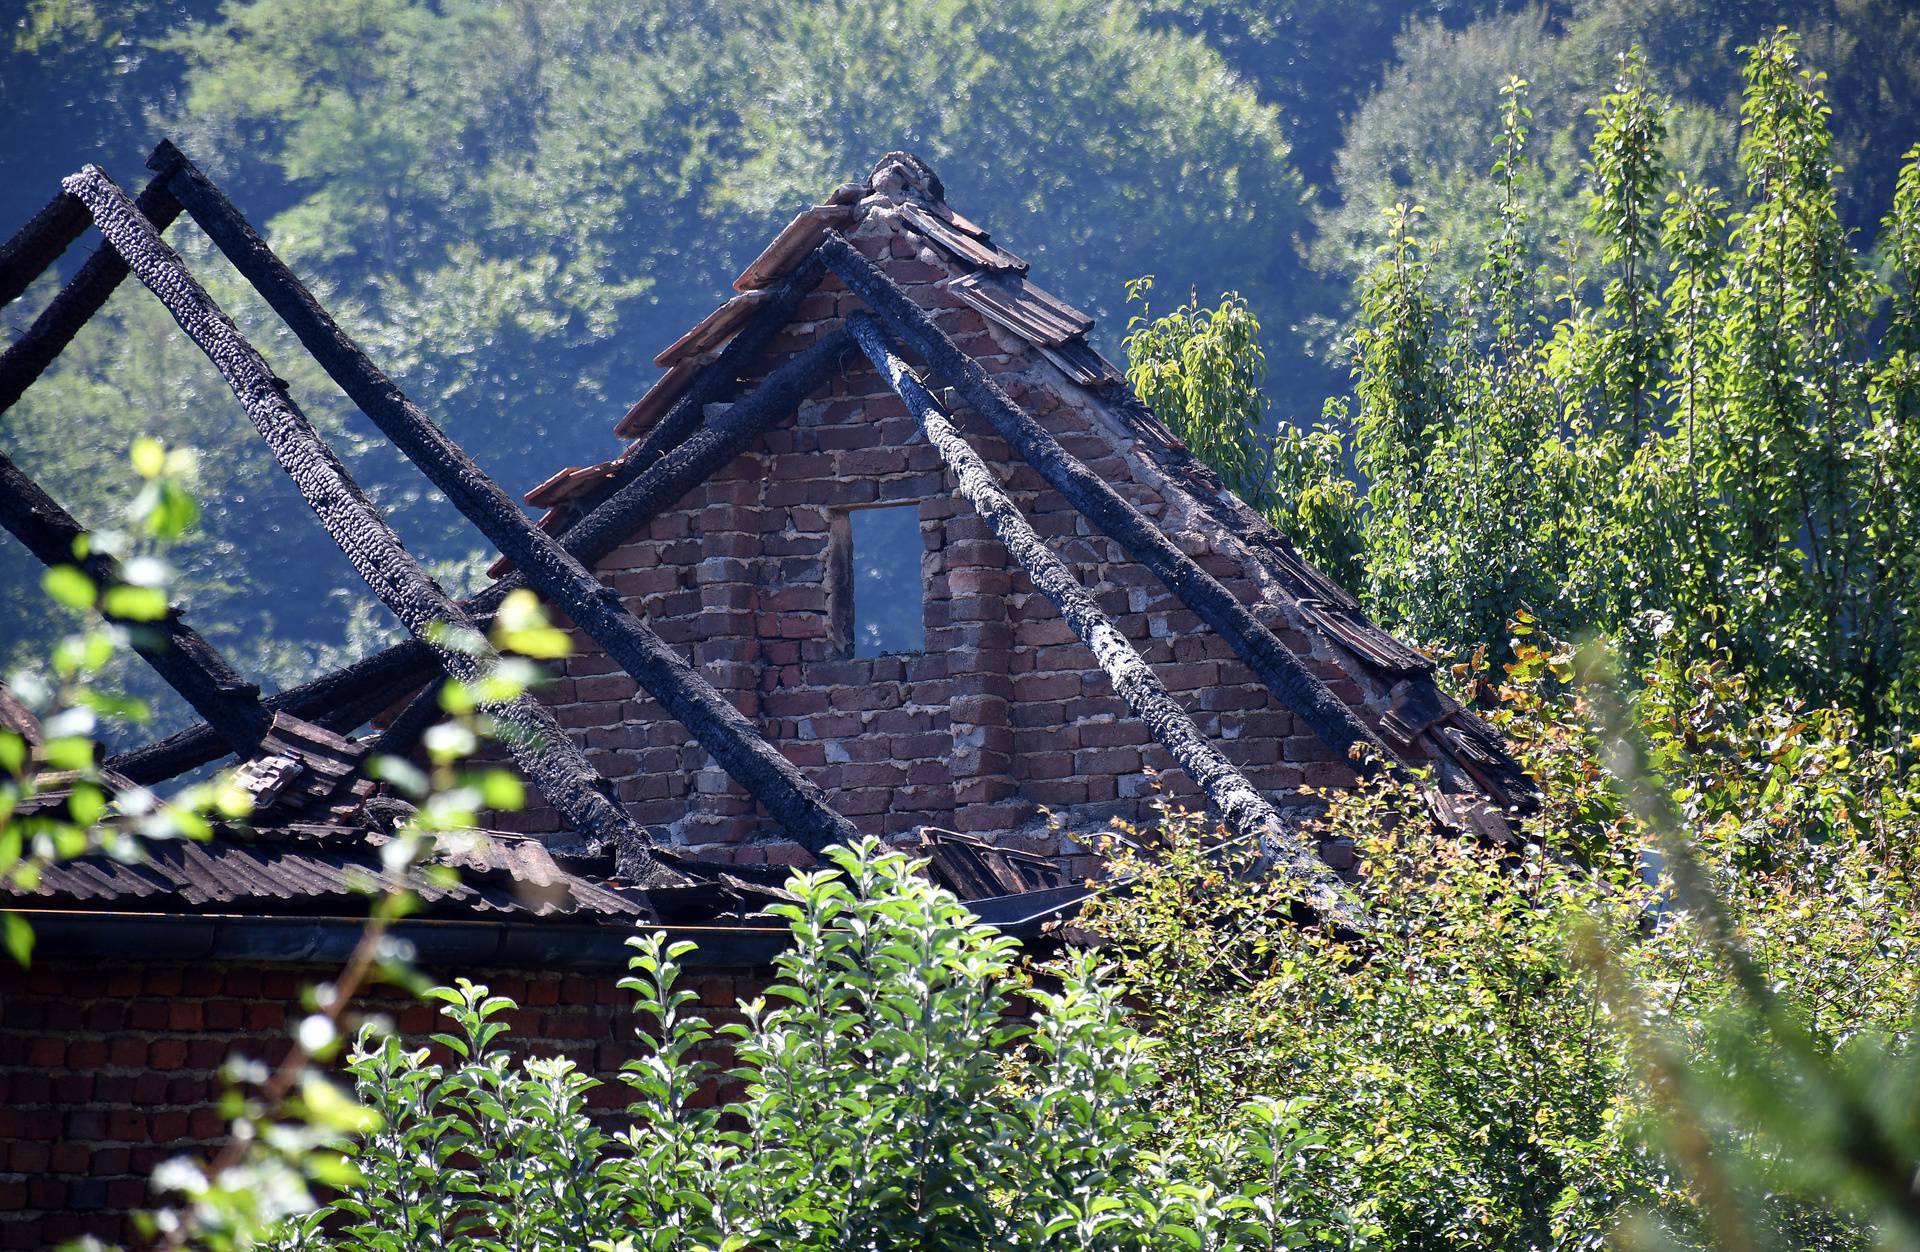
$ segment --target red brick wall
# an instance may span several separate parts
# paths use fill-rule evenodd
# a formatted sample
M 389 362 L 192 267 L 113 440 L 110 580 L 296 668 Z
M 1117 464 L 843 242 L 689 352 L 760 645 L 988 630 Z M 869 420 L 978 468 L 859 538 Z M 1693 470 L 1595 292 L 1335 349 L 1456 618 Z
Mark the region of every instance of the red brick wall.
M 1170 760 L 1127 713 L 1087 650 L 971 511 L 953 496 L 951 478 L 884 381 L 859 359 L 731 465 L 601 562 L 598 570 L 667 641 L 676 645 L 866 833 L 898 837 L 923 824 L 988 835 L 1031 851 L 1078 859 L 1084 838 L 1116 816 L 1143 819 L 1150 792 L 1142 770 L 1170 771 Z M 1280 803 L 1304 784 L 1339 785 L 1353 777 L 1343 761 L 1293 721 L 1219 638 L 1010 452 L 974 413 L 958 413 L 962 426 L 1039 531 L 1047 536 L 1225 754 Z M 723 860 L 787 863 L 803 860 L 695 743 L 589 640 L 577 636 L 579 651 L 545 695 L 638 819 Z M 935 284 L 950 272 L 913 237 L 872 216 L 853 238 L 1070 450 L 1172 534 L 1200 563 L 1250 604 L 1260 604 L 1259 565 L 1229 538 L 1187 521 L 1191 501 L 1170 498 L 1097 403 L 1017 338 L 999 332 Z M 909 656 L 849 659 L 834 633 L 827 582 L 836 516 L 875 503 L 919 505 L 924 552 L 926 652 Z M 830 275 L 776 342 L 771 365 L 801 349 L 861 304 Z M 1380 699 L 1342 668 L 1331 647 L 1266 606 L 1257 610 L 1350 703 Z M 559 830 L 557 815 L 539 805 L 502 823 L 531 831 Z M 1175 794 L 1194 794 L 1183 775 L 1164 779 Z M 1061 819 L 1066 831 L 1049 830 L 1043 808 Z
M 43 958 L 29 971 L 0 962 L 0 1249 L 44 1248 L 84 1235 L 130 1243 L 136 1237 L 127 1215 L 153 1203 L 145 1181 L 159 1162 L 177 1155 L 207 1156 L 220 1145 L 225 1127 L 214 1104 L 221 1090 L 220 1066 L 232 1053 L 273 1061 L 283 1057 L 302 986 L 337 973 L 335 969 L 226 965 L 74 966 Z M 484 971 L 467 975 L 522 1006 L 508 1017 L 514 1039 L 543 1054 L 564 1054 L 609 1083 L 595 1092 L 595 1104 L 609 1110 L 625 1107 L 627 1091 L 613 1080 L 621 1064 L 638 1054 L 630 994 L 616 987 L 618 976 Z M 746 970 L 689 971 L 690 984 L 717 1020 L 725 1020 L 739 998 L 757 996 L 765 980 Z M 367 995 L 364 1007 L 388 1013 L 409 1036 L 423 1037 L 439 1026 L 434 1009 L 386 988 Z

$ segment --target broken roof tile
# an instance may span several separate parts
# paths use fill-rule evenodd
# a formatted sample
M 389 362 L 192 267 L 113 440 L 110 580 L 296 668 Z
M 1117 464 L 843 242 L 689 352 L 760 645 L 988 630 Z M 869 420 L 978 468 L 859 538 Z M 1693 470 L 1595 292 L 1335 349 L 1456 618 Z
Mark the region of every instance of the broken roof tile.
M 613 430 L 615 435 L 622 438 L 635 438 L 642 434 L 668 411 L 704 366 L 693 358 L 678 362 L 668 369 L 630 409 Z
M 964 262 L 977 268 L 998 272 L 1026 273 L 1029 264 L 1017 256 L 966 230 L 915 203 L 905 202 L 898 206 L 903 220 L 913 230 Z
M 1327 605 L 1302 597 L 1297 602 L 1304 616 L 1314 625 L 1344 647 L 1388 674 L 1397 676 L 1429 674 L 1434 668 L 1431 660 L 1403 644 L 1362 616 L 1337 605 Z
M 569 467 L 557 473 L 527 493 L 523 498 L 527 504 L 537 507 L 549 508 L 585 493 L 612 478 L 616 469 L 616 462 L 609 461 L 586 467 Z
M 696 357 L 721 346 L 757 308 L 771 296 L 771 291 L 765 289 L 745 292 L 730 299 L 684 334 L 655 358 L 655 364 L 665 367 Z
M 734 281 L 734 289 L 743 293 L 769 286 L 816 246 L 828 232 L 851 224 L 861 216 L 858 208 L 848 204 L 828 204 L 808 208 L 796 216 Z
M 1123 377 L 1118 369 L 1080 336 L 1057 346 L 1035 344 L 1038 351 L 1072 380 L 1084 386 L 1092 387 L 1120 381 Z
M 947 280 L 945 289 L 1001 326 L 1042 347 L 1058 348 L 1091 329 L 1095 319 L 1024 279 L 1014 275 L 994 276 L 977 272 Z

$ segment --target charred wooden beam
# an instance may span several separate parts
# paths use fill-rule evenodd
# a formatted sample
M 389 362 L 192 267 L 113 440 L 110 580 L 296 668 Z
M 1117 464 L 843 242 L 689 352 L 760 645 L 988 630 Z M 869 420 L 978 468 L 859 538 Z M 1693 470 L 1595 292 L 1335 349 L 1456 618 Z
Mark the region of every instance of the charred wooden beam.
M 128 197 L 96 166 L 64 179 L 63 187 L 86 202 L 98 228 L 224 377 L 279 462 L 346 556 L 377 596 L 432 653 L 448 675 L 465 683 L 479 678 L 499 661 L 471 620 L 419 565 L 288 394 L 287 390 Z M 524 697 L 488 707 L 519 767 L 583 838 L 617 848 L 622 858 L 650 878 L 666 873 L 645 851 L 646 836 L 603 790 L 607 786 L 545 708 Z
M 91 222 L 83 203 L 63 191 L 45 206 L 0 248 L 0 306 L 9 303 L 20 296 L 84 231 Z
M 235 671 L 217 650 L 171 608 L 160 620 L 125 619 L 103 609 L 103 615 L 127 629 L 137 653 L 205 719 L 227 751 L 246 755 L 258 746 L 272 719 L 260 702 L 258 688 Z M 95 548 L 76 556 L 77 546 L 87 533 L 80 523 L 5 455 L 0 453 L 0 522 L 46 566 L 71 565 L 79 568 L 103 591 L 125 581 L 117 560 Z
M 532 588 L 561 610 L 688 730 L 721 768 L 740 784 L 792 835 L 811 850 L 857 838 L 857 829 L 827 806 L 824 796 L 733 705 L 548 533 L 531 524 L 525 513 L 365 355 L 215 185 L 169 143 L 154 158 L 172 171 L 168 185 L 190 214 L 296 334 L 308 351 L 385 435 L 509 559 Z
M 711 428 L 667 451 L 646 471 L 638 474 L 560 535 L 561 547 L 585 564 L 595 563 L 745 449 L 753 437 L 788 414 L 829 375 L 853 344 L 844 330 L 835 330 L 769 373 L 756 389 L 717 417 Z M 349 729 L 419 685 L 434 672 L 433 658 L 421 643 L 409 640 L 267 701 L 269 708 L 281 708 L 339 730 Z M 115 758 L 109 763 L 137 780 L 156 781 L 218 758 L 224 751 L 218 738 L 201 725 Z M 461 604 L 483 626 L 509 592 L 527 584 L 516 570 Z M 365 709 L 344 726 L 328 713 L 342 707 Z
M 111 245 L 104 245 L 94 252 L 23 334 L 0 355 L 0 412 L 7 411 L 65 348 L 83 325 L 101 309 L 129 271 L 125 261 Z M 162 234 L 181 212 L 177 202 L 158 177 L 141 192 L 134 206 Z
M 1152 570 L 1190 609 L 1221 634 L 1270 691 L 1325 742 L 1345 754 L 1358 747 L 1372 756 L 1359 764 L 1366 769 L 1391 768 L 1397 759 L 1367 726 L 1262 623 L 1252 616 L 1232 593 L 1175 546 L 1158 527 L 1061 446 L 1039 423 L 1014 405 L 980 365 L 965 353 L 873 263 L 839 238 L 830 236 L 820 246 L 829 269 L 869 306 L 888 330 L 915 353 L 1058 491 L 1140 563 Z
M 411 753 L 429 729 L 441 716 L 441 682 L 430 683 L 412 697 L 388 725 L 380 732 L 370 750 L 372 754 L 404 757 Z
M 1258 846 L 1272 865 L 1291 875 L 1308 892 L 1310 904 L 1322 915 L 1338 907 L 1340 890 L 1337 878 L 1236 767 L 1223 757 L 1208 741 L 1134 647 L 1024 517 L 977 454 L 867 314 L 855 312 L 847 325 L 863 352 L 908 407 L 953 474 L 960 494 L 989 526 L 1043 595 L 1052 602 L 1092 653 L 1123 702 L 1200 788 L 1231 833 Z
M 420 683 L 423 677 L 440 673 L 431 653 L 424 644 L 410 639 L 294 689 L 266 697 L 262 705 L 270 712 L 286 712 L 342 734 L 353 730 Z M 220 737 L 204 722 L 109 758 L 107 765 L 136 782 L 151 785 L 218 759 L 228 751 Z
M 735 458 L 751 444 L 755 437 L 789 414 L 828 377 L 853 345 L 845 330 L 835 329 L 765 378 L 754 391 L 719 414 L 664 455 L 655 465 L 626 483 L 567 530 L 562 537 L 563 545 L 589 563 L 607 554 L 637 530 Z

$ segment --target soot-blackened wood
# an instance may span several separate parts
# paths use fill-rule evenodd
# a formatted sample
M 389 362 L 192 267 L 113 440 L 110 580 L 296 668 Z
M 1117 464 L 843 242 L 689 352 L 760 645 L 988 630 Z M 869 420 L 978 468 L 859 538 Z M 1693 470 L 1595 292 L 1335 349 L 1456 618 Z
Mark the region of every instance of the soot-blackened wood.
M 479 678 L 498 661 L 470 619 L 420 567 L 286 392 L 286 388 L 120 189 L 99 168 L 90 166 L 64 180 L 63 187 L 86 202 L 98 228 L 225 378 L 274 455 L 346 556 L 377 596 L 433 654 L 447 674 L 464 683 Z M 577 832 L 665 874 L 642 850 L 646 836 L 601 788 L 607 786 L 547 710 L 525 697 L 489 708 L 520 768 Z M 448 646 L 443 631 L 465 637 L 469 650 Z
M 4 244 L 0 244 L 0 306 L 9 303 L 20 296 L 84 231 L 91 221 L 82 202 L 63 191 L 45 206 Z
M 591 566 L 745 449 L 754 436 L 788 414 L 829 376 L 853 344 L 845 331 L 838 328 L 769 373 L 753 391 L 732 405 L 700 438 L 666 450 L 648 470 L 632 478 L 560 535 L 561 545 L 577 559 Z M 284 710 L 339 730 L 349 729 L 419 685 L 436 671 L 432 655 L 418 642 L 408 640 L 267 701 L 269 708 Z M 217 737 L 200 725 L 118 757 L 109 762 L 138 781 L 158 781 L 215 759 L 224 752 Z M 483 626 L 511 590 L 526 585 L 522 575 L 514 571 L 461 604 Z M 370 701 L 372 706 L 343 726 L 327 714 L 346 703 Z
M 269 712 L 283 711 L 339 733 L 350 732 L 419 684 L 423 676 L 440 673 L 430 651 L 417 641 L 409 640 L 294 689 L 267 697 L 262 703 Z M 106 764 L 136 782 L 149 785 L 194 769 L 227 754 L 222 741 L 204 722 L 110 758 Z
M 1363 768 L 1391 767 L 1396 759 L 1367 726 L 1221 584 L 1169 541 L 1162 531 L 1063 447 L 1037 422 L 1014 405 L 980 365 L 961 350 L 878 267 L 838 237 L 830 237 L 820 245 L 828 267 L 868 305 L 898 340 L 913 350 L 1057 490 L 1139 562 L 1153 571 L 1188 607 L 1221 634 L 1270 691 L 1325 742 L 1345 754 L 1357 745 L 1370 755 Z
M 512 563 L 533 589 L 559 608 L 693 735 L 719 766 L 752 795 L 788 833 L 812 850 L 857 838 L 857 829 L 827 806 L 824 796 L 723 696 L 548 533 L 536 527 L 475 462 L 431 421 L 341 328 L 210 179 L 170 145 L 163 145 L 153 162 L 172 170 L 169 186 L 194 219 L 263 296 L 340 387 L 380 429 Z
M 375 755 L 408 756 L 441 714 L 441 683 L 433 682 L 414 695 L 378 735 L 370 751 Z
M 258 688 L 235 671 L 211 644 L 171 609 L 158 621 L 119 618 L 102 610 L 105 616 L 128 629 L 136 652 L 207 721 L 227 751 L 244 754 L 256 749 L 271 722 L 271 715 L 260 702 Z M 14 534 L 44 565 L 77 565 L 102 591 L 125 581 L 116 560 L 95 549 L 82 558 L 75 556 L 75 544 L 86 533 L 81 524 L 6 456 L 0 453 L 0 524 Z
M 835 329 L 765 378 L 756 389 L 699 428 L 647 470 L 619 488 L 565 532 L 561 542 L 589 563 L 607 554 L 653 518 L 726 465 L 748 447 L 755 437 L 789 414 L 831 374 L 853 345 L 844 329 Z
M 1134 647 L 1010 500 L 992 473 L 869 317 L 856 311 L 847 321 L 850 332 L 874 367 L 903 400 L 955 477 L 959 493 L 986 522 L 1041 593 L 1051 601 L 1091 652 L 1126 705 L 1197 785 L 1232 834 L 1259 847 L 1271 865 L 1294 878 L 1309 895 L 1309 903 L 1320 913 L 1339 907 L 1339 880 L 1235 766 L 1218 753 Z
M 96 250 L 21 336 L 0 355 L 0 412 L 6 412 L 64 349 L 81 328 L 102 307 L 128 273 L 126 262 L 110 244 Z M 177 217 L 181 207 L 157 177 L 140 194 L 134 205 L 162 234 Z

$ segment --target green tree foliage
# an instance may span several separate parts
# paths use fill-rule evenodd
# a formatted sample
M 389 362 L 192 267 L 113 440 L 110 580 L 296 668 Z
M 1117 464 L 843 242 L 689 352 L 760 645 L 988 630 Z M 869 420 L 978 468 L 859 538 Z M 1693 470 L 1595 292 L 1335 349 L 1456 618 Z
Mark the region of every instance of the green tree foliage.
M 1217 308 L 1203 308 L 1197 299 L 1157 318 L 1146 301 L 1154 280 L 1147 276 L 1128 284 L 1129 299 L 1141 303 L 1141 312 L 1131 318 L 1125 343 L 1129 385 L 1234 491 L 1338 578 L 1357 574 L 1359 502 L 1344 467 L 1344 438 L 1332 420 L 1308 432 L 1286 423 L 1270 434 L 1265 356 L 1259 344 L 1260 321 L 1244 299 L 1228 294 Z
M 1507 8 L 1465 25 L 1453 14 L 1414 13 L 1378 88 L 1351 115 L 1334 168 L 1335 191 L 1322 204 L 1315 258 L 1334 273 L 1356 279 L 1370 264 L 1373 249 L 1388 238 L 1381 215 L 1401 200 L 1430 209 L 1432 259 L 1446 293 L 1470 283 L 1496 197 L 1488 175 L 1483 138 L 1498 127 L 1497 88 L 1511 74 L 1536 84 L 1539 163 L 1523 189 L 1544 249 L 1577 233 L 1586 191 L 1580 168 L 1596 124 L 1584 109 L 1614 82 L 1617 54 L 1634 46 L 1645 50 L 1652 78 L 1673 92 L 1663 152 L 1667 165 L 1699 184 L 1735 185 L 1734 134 L 1743 87 L 1740 50 L 1784 23 L 1801 33 L 1806 56 L 1832 72 L 1836 161 L 1843 222 L 1870 232 L 1886 209 L 1902 151 L 1920 138 L 1915 119 L 1920 116 L 1920 14 L 1902 0 L 1575 0 L 1567 4 Z
M 742 1005 L 743 1022 L 717 1027 L 693 1011 L 680 964 L 694 945 L 640 937 L 626 985 L 644 1022 L 645 1057 L 625 1066 L 632 1124 L 609 1132 L 587 1115 L 587 1095 L 598 1083 L 565 1058 L 514 1060 L 503 1046 L 510 1001 L 469 982 L 430 991 L 450 1021 L 435 1053 L 368 1029 L 347 1060 L 359 1100 L 378 1120 L 378 1130 L 344 1142 L 344 1158 L 360 1175 L 339 1199 L 287 1230 L 286 1247 L 715 1249 L 748 1247 L 982 1249 L 1264 1248 L 1322 1246 L 1326 1227 L 1292 1216 L 1291 1180 L 1313 1146 L 1283 1102 L 1252 1100 L 1209 1133 L 1169 1146 L 1152 1119 L 1159 1078 L 1149 1042 L 1126 1024 L 1116 990 L 1091 955 L 1068 960 L 1048 978 L 1054 990 L 1027 987 L 1014 959 L 1014 946 L 914 872 L 914 863 L 871 842 L 829 853 L 836 866 L 790 879 L 796 902 L 775 908 L 793 932 L 768 996 Z M 723 1109 L 710 1099 L 713 1083 L 724 1080 L 739 1098 Z M 722 1073 L 711 1058 L 722 1041 L 736 1064 Z
M 1914 1241 L 1846 1147 L 1839 1120 L 1822 1084 L 1830 1067 L 1854 1100 L 1911 1072 L 1920 928 L 1914 906 L 1919 775 L 1892 753 L 1870 747 L 1852 715 L 1762 699 L 1721 661 L 1689 662 L 1672 646 L 1654 662 L 1620 729 L 1641 751 L 1623 755 L 1609 727 L 1613 685 L 1581 678 L 1574 654 L 1521 621 L 1497 719 L 1542 785 L 1544 804 L 1524 833 L 1541 841 L 1516 851 L 1432 830 L 1416 792 L 1382 784 L 1335 797 L 1313 833 L 1357 845 L 1370 924 L 1358 940 L 1297 925 L 1271 881 L 1239 875 L 1208 848 L 1217 833 L 1177 814 L 1138 839 L 1150 852 L 1122 857 L 1134 889 L 1103 898 L 1089 922 L 1110 940 L 1123 986 L 1145 1006 L 1168 1052 L 1158 1099 L 1169 1136 L 1200 1132 L 1249 1094 L 1286 1095 L 1326 1147 L 1305 1162 L 1304 1189 L 1379 1247 L 1601 1247 L 1631 1214 L 1644 1241 L 1659 1226 L 1676 1247 L 1914 1247 Z M 1904 1095 L 1873 1114 L 1893 1161 L 1920 1162 L 1920 1128 Z M 1746 973 L 1727 962 L 1721 920 L 1770 994 L 1769 1018 L 1757 1016 Z M 1725 1241 L 1714 1187 L 1723 1184 L 1755 1240 Z M 1699 891 L 1660 871 L 1675 847 L 1689 847 Z
M 509 489 L 614 453 L 610 423 L 658 374 L 650 358 L 700 316 L 788 217 L 897 147 L 915 149 L 940 168 L 962 206 L 1030 259 L 1052 288 L 1099 313 L 1114 307 L 1144 240 L 1168 280 L 1214 288 L 1235 280 L 1285 325 L 1300 320 L 1306 187 L 1291 166 L 1282 120 L 1200 37 L 1146 24 L 1136 5 L 1095 0 L 682 4 L 496 3 L 491 0 L 249 0 L 226 4 L 104 6 L 45 0 L 19 29 L 39 84 L 21 116 L 95 83 L 109 37 L 137 50 L 138 81 L 114 79 L 132 114 L 85 106 L 90 124 L 126 143 L 168 132 L 208 166 L 373 355 Z M 261 656 L 262 677 L 292 680 L 343 645 L 346 611 L 321 593 L 354 582 L 285 494 L 267 460 L 238 446 L 239 416 L 133 293 L 115 300 L 87 355 L 63 362 L 8 418 L 9 447 L 82 517 L 112 508 L 70 430 L 97 420 L 205 448 L 208 562 L 183 557 L 182 590 L 194 611 L 247 639 L 282 638 L 295 655 Z M 424 558 L 463 558 L 474 543 L 463 522 L 376 439 L 349 448 L 352 467 Z M 242 321 L 334 435 L 365 438 L 366 429 L 260 320 Z M 58 163 L 14 212 L 23 219 L 92 148 L 24 140 L 7 149 L 10 173 Z M 50 643 L 49 631 L 22 619 L 4 633 L 26 656 Z M 138 157 L 112 147 L 116 173 L 133 181 Z M 9 586 L 38 576 L 10 562 Z
M 1453 288 L 1435 274 L 1424 212 L 1403 202 L 1386 213 L 1387 238 L 1361 284 L 1353 338 L 1352 460 L 1364 483 L 1364 511 L 1340 517 L 1359 552 L 1369 608 L 1412 639 L 1455 652 L 1498 642 L 1508 613 L 1525 606 L 1560 634 L 1607 633 L 1641 659 L 1668 628 L 1704 654 L 1720 646 L 1767 688 L 1859 710 L 1869 730 L 1896 743 L 1910 731 L 1920 664 L 1914 638 L 1915 549 L 1899 539 L 1915 523 L 1914 296 L 1920 148 L 1910 155 L 1884 226 L 1881 264 L 1859 256 L 1840 215 L 1823 77 L 1806 66 L 1795 37 L 1780 32 L 1749 50 L 1741 120 L 1739 208 L 1667 164 L 1670 110 L 1638 54 L 1621 57 L 1613 86 L 1592 109 L 1584 214 L 1555 264 L 1544 264 L 1528 196 L 1537 128 L 1524 79 L 1506 83 L 1492 168 L 1494 206 L 1470 280 Z M 1205 458 L 1283 524 L 1297 526 L 1308 554 L 1341 568 L 1351 559 L 1266 451 L 1253 384 L 1263 366 L 1250 315 L 1232 298 L 1219 309 L 1135 321 L 1133 380 Z M 1554 291 L 1557 314 L 1549 319 L 1537 298 Z

